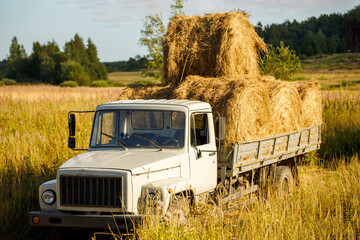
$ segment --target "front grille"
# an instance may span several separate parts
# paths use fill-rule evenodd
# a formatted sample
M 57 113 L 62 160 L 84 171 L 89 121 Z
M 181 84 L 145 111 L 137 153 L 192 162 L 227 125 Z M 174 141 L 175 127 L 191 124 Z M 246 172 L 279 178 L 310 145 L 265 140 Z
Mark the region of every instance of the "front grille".
M 60 204 L 63 206 L 75 206 L 98 207 L 123 207 L 122 201 L 123 193 L 123 177 L 99 177 L 77 176 L 60 176 Z

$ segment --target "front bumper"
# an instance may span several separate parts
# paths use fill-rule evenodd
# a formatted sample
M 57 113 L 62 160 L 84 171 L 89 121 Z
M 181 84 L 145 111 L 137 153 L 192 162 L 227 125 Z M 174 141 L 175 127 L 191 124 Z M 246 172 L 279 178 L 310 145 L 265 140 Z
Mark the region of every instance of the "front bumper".
M 59 227 L 82 228 L 107 229 L 110 227 L 112 229 L 126 230 L 130 230 L 134 229 L 136 223 L 140 221 L 143 216 L 141 215 L 125 215 L 121 214 L 105 215 L 87 215 L 77 214 L 58 212 L 59 211 L 53 212 L 33 211 L 29 213 L 29 225 L 33 226 L 52 227 Z M 34 217 L 38 217 L 40 221 L 36 225 L 33 221 Z

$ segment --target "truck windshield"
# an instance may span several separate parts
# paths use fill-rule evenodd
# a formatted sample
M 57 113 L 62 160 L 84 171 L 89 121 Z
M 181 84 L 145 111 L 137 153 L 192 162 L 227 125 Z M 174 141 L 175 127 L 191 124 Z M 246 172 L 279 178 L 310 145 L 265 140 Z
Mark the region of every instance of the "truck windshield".
M 102 111 L 97 111 L 95 115 L 92 135 L 90 145 L 93 148 L 103 147 L 120 148 L 182 148 L 184 144 L 185 113 L 178 111 L 144 110 L 104 110 Z

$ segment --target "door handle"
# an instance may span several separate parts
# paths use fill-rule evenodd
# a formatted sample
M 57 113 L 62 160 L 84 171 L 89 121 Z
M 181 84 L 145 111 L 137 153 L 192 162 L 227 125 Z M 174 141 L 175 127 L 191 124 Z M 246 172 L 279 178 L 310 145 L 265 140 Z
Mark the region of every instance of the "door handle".
M 213 152 L 208 154 L 210 155 L 208 156 L 213 156 L 217 153 Z

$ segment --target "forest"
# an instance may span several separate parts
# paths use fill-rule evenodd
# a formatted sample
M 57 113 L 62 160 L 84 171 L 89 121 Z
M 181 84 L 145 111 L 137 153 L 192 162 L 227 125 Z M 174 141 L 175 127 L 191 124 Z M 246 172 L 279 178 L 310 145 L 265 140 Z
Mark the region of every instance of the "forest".
M 281 41 L 283 41 L 285 45 L 296 51 L 302 58 L 317 55 L 350 52 L 360 52 L 360 4 L 344 14 L 338 13 L 333 13 L 328 15 L 324 14 L 318 17 L 311 17 L 304 21 L 300 22 L 295 20 L 291 21 L 287 20 L 283 23 L 279 24 L 274 24 L 263 26 L 260 21 L 256 27 L 257 33 L 264 39 L 266 43 L 275 46 L 279 46 Z
M 72 40 L 65 43 L 64 51 L 61 51 L 55 41 L 50 41 L 45 44 L 41 44 L 34 41 L 31 55 L 28 56 L 23 46 L 19 44 L 16 36 L 12 40 L 10 50 L 7 60 L 0 63 L 0 70 L 6 71 L 6 78 L 14 79 L 18 82 L 45 83 L 58 85 L 66 81 L 72 81 L 79 85 L 89 85 L 92 81 L 100 79 L 107 79 L 107 73 L 104 64 L 99 61 L 97 50 L 95 45 L 89 37 L 86 47 L 83 40 L 77 33 Z

